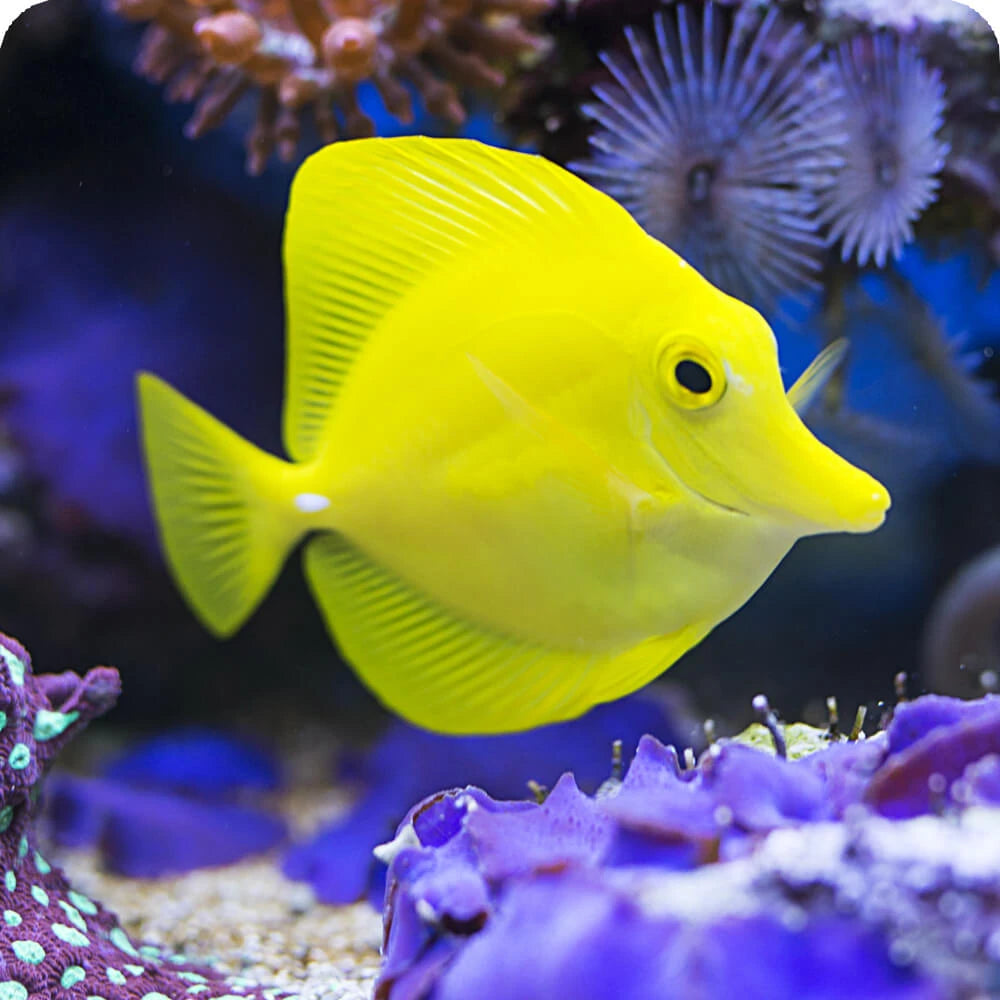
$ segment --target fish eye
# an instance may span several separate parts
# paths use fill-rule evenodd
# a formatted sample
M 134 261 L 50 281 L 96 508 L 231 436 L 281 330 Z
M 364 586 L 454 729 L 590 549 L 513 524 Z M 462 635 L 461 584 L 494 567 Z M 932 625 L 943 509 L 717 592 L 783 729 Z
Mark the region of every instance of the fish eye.
M 657 367 L 660 379 L 666 393 L 671 400 L 684 408 L 701 409 L 713 405 L 722 397 L 726 388 L 725 374 L 720 361 L 715 354 L 699 341 L 691 337 L 671 335 L 663 340 L 658 349 Z
M 707 369 L 697 361 L 690 359 L 683 359 L 675 365 L 674 376 L 679 384 L 691 392 L 699 395 L 707 393 L 712 389 L 712 378 Z

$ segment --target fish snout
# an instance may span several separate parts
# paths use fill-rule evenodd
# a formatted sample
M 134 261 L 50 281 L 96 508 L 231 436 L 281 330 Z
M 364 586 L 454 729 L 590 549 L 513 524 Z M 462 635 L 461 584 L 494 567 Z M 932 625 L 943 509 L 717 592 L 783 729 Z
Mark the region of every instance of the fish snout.
M 755 499 L 774 516 L 792 523 L 799 534 L 806 535 L 836 532 L 863 533 L 873 531 L 884 522 L 892 500 L 886 487 L 871 475 L 855 466 L 817 439 L 796 417 L 793 425 L 775 444 L 765 477 L 759 484 L 760 494 Z
M 892 502 L 888 490 L 875 478 L 840 458 L 850 473 L 835 479 L 831 478 L 829 485 L 832 504 L 828 515 L 816 521 L 818 532 L 843 531 L 851 533 L 865 533 L 875 530 L 883 524 Z

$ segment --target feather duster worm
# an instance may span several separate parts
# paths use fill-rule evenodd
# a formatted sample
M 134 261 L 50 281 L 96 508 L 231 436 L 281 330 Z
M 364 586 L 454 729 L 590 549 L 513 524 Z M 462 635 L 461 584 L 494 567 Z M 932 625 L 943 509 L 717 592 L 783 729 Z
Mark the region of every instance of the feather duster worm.
M 615 81 L 593 88 L 598 100 L 583 109 L 599 126 L 591 138 L 595 156 L 575 169 L 621 202 L 647 231 L 678 251 L 707 277 L 729 293 L 762 306 L 812 287 L 824 244 L 817 226 L 817 192 L 830 185 L 841 162 L 839 92 L 819 66 L 819 45 L 809 45 L 802 25 L 785 26 L 773 8 L 763 17 L 745 7 L 737 13 L 727 37 L 722 37 L 721 16 L 707 3 L 700 28 L 689 6 L 678 6 L 675 18 L 660 12 L 654 18 L 654 38 L 627 27 L 628 54 L 604 53 L 602 59 Z
M 913 238 L 912 224 L 937 195 L 938 177 L 950 147 L 938 137 L 945 111 L 945 91 L 939 72 L 926 67 L 911 44 L 886 33 L 873 36 L 859 36 L 839 47 L 828 62 L 844 94 L 845 162 L 834 183 L 822 192 L 820 218 L 829 229 L 831 243 L 840 240 L 843 260 L 855 256 L 861 266 L 872 260 L 882 268 L 890 254 L 898 259 L 904 244 Z
M 458 125 L 466 116 L 457 85 L 498 89 L 505 81 L 504 65 L 543 49 L 544 39 L 528 30 L 531 22 L 548 9 L 551 0 L 247 0 L 237 4 L 226 0 L 113 0 L 116 12 L 131 20 L 150 22 L 136 63 L 137 72 L 155 82 L 167 84 L 167 99 L 197 102 L 185 132 L 195 139 L 221 124 L 243 95 L 255 87 L 259 93 L 256 121 L 247 138 L 247 170 L 258 175 L 275 149 L 285 162 L 295 158 L 305 109 L 310 109 L 323 142 L 375 134 L 373 122 L 360 108 L 356 90 L 361 83 L 373 83 L 389 113 L 404 124 L 412 120 L 411 92 L 417 93 L 429 112 Z

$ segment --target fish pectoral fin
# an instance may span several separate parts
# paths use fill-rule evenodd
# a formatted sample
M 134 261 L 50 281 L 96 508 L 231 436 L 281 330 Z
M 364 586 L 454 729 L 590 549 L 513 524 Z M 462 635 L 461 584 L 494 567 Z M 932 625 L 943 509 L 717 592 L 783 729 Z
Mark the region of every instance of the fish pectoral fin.
M 637 511 L 652 500 L 649 494 L 599 455 L 582 437 L 553 415 L 532 403 L 473 354 L 467 352 L 466 356 L 482 383 L 501 404 L 513 420 L 527 428 L 563 453 L 569 460 L 568 464 L 578 478 L 587 480 L 588 484 L 602 479 L 611 490 L 627 502 L 631 520 L 637 519 Z
M 616 698 L 650 681 L 691 645 L 672 637 L 658 639 L 618 652 L 555 649 L 504 635 L 460 617 L 376 563 L 339 535 L 320 535 L 306 544 L 304 557 L 306 576 L 332 635 L 361 678 L 386 706 L 416 724 L 435 731 L 454 733 L 494 733 L 521 730 L 575 717 L 599 702 Z
M 791 406 L 801 415 L 806 412 L 840 366 L 846 356 L 849 344 L 845 338 L 839 338 L 826 346 L 805 370 L 787 392 L 787 399 Z

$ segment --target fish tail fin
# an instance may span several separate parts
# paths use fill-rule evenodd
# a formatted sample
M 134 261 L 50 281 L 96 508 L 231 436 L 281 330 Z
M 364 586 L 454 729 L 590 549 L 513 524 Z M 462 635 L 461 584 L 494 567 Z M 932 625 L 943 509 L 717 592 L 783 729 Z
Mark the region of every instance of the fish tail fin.
M 137 387 L 146 467 L 156 519 L 167 560 L 181 592 L 204 625 L 219 638 L 231 635 L 241 626 L 268 592 L 299 536 L 310 526 L 294 519 L 290 483 L 301 468 L 266 453 L 245 440 L 154 375 L 139 373 Z

